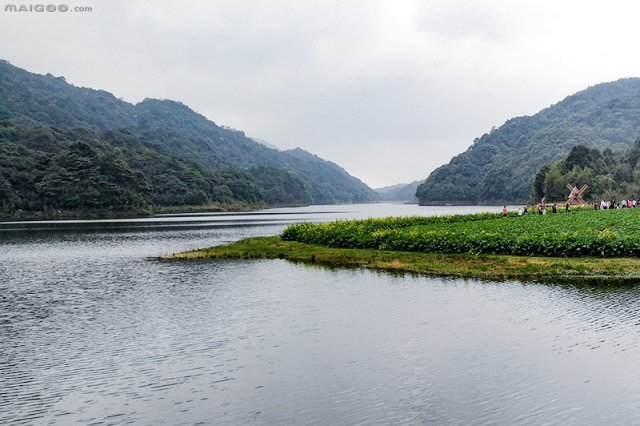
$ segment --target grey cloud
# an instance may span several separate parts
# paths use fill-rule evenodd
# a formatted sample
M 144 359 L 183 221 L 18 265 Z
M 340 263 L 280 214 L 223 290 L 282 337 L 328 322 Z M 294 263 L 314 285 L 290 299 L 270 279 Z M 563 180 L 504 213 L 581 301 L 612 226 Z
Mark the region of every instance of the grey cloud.
M 502 8 L 490 8 L 480 2 L 465 0 L 453 2 L 449 1 L 443 2 L 436 2 L 426 9 L 418 19 L 418 28 L 422 31 L 432 33 L 451 40 L 473 37 L 489 42 L 500 42 L 514 37 L 519 30 L 517 23 L 507 19 L 504 15 L 511 6 L 506 5 Z

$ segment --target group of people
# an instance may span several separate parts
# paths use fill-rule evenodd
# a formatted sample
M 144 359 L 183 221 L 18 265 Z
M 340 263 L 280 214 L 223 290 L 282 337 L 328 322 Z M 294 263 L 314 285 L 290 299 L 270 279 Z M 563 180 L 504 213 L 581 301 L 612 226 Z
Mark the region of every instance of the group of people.
M 640 201 L 633 199 L 629 199 L 627 200 L 622 200 L 619 204 L 614 200 L 603 200 L 599 203 L 594 203 L 594 208 L 603 210 L 607 209 L 630 208 L 634 208 L 640 205 Z
M 547 213 L 547 207 L 546 205 L 542 203 L 538 205 L 538 214 L 539 214 L 543 215 Z M 554 214 L 558 212 L 558 207 L 556 203 L 551 204 L 551 212 L 554 213 Z M 564 207 L 566 213 L 570 212 L 570 204 L 565 202 Z M 526 210 L 526 206 L 524 209 Z
M 547 214 L 547 206 L 542 203 L 538 205 L 538 214 L 542 215 Z M 518 209 L 518 216 L 526 216 L 529 212 L 527 206 L 522 207 Z M 555 214 L 558 212 L 558 207 L 556 203 L 551 205 L 551 212 Z M 503 206 L 503 217 L 507 218 L 508 211 L 506 206 Z M 564 206 L 566 213 L 570 212 L 570 204 L 566 203 Z M 640 206 L 640 203 L 637 204 Z
M 596 209 L 606 210 L 609 209 L 632 208 L 640 207 L 640 200 L 630 199 L 626 199 L 619 202 L 619 203 L 614 200 L 601 200 L 599 203 L 594 201 L 593 206 Z M 547 213 L 547 205 L 542 203 L 538 204 L 538 214 L 543 215 Z M 527 206 L 518 209 L 518 216 L 526 216 L 529 212 Z M 551 213 L 558 213 L 558 207 L 556 203 L 551 205 Z M 565 202 L 564 207 L 566 213 L 570 212 L 570 204 Z M 505 205 L 502 211 L 505 218 L 507 217 L 507 208 Z

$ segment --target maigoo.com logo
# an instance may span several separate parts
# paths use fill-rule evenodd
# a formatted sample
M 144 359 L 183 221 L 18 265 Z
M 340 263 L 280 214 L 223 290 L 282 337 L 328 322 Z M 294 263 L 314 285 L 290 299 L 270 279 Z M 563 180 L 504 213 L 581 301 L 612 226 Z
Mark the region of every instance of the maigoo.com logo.
M 21 13 L 28 12 L 44 13 L 45 12 L 51 13 L 56 12 L 92 12 L 92 7 L 77 6 L 71 7 L 65 4 L 57 4 L 59 5 L 51 4 L 7 4 L 1 9 L 5 12 Z

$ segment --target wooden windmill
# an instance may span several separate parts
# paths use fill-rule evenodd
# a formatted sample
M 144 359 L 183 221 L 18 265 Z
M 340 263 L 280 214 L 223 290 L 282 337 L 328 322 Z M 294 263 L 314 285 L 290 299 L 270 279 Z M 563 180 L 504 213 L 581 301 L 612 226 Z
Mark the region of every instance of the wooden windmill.
M 571 205 L 575 204 L 581 206 L 586 204 L 586 203 L 582 196 L 587 189 L 588 189 L 588 185 L 583 185 L 579 190 L 576 185 L 566 184 L 566 187 L 570 190 L 570 194 L 567 200 L 566 204 Z

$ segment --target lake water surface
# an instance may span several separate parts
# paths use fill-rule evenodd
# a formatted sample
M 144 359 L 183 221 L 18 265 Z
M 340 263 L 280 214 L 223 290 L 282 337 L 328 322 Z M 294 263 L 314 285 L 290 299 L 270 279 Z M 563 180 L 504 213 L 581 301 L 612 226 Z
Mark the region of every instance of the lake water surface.
M 279 260 L 257 261 L 154 262 L 147 257 L 228 242 L 251 236 L 277 234 L 291 221 L 397 215 L 426 215 L 483 211 L 482 207 L 426 207 L 380 204 L 274 209 L 251 213 L 168 216 L 131 220 L 0 223 L 0 424 L 306 424 L 321 425 L 400 424 L 484 425 L 495 424 L 640 424 L 640 287 L 603 288 L 447 279 L 306 266 Z

